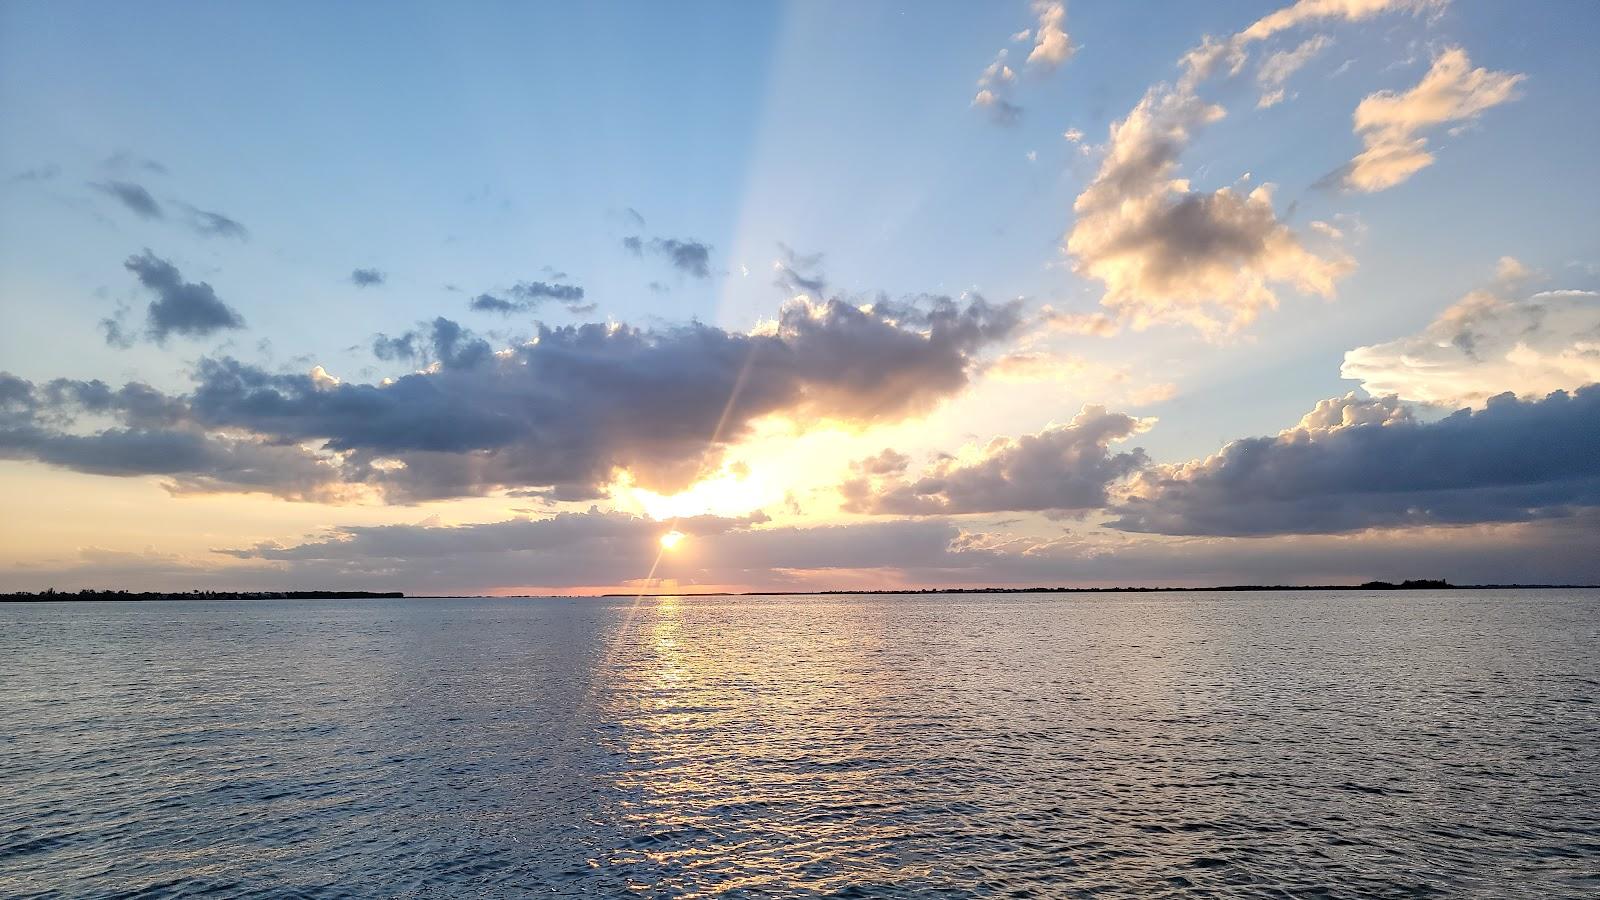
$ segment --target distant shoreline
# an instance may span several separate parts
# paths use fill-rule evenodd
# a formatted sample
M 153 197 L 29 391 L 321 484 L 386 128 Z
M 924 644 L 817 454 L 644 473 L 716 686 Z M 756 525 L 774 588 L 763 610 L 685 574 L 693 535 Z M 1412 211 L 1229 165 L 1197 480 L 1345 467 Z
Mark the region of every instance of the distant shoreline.
M 669 592 L 578 594 L 470 595 L 408 595 L 403 592 L 341 591 L 201 591 L 177 592 L 84 591 L 72 592 L 21 592 L 0 594 L 0 603 L 57 602 L 225 601 L 283 599 L 465 599 L 606 599 L 629 598 L 888 595 L 1048 594 L 1260 592 L 1306 591 L 1310 592 L 1440 590 L 1469 591 L 1496 590 L 1567 590 L 1600 589 L 1600 584 L 1485 584 L 1455 585 L 1442 580 L 1409 580 L 1398 583 L 1378 581 L 1344 585 L 1272 585 L 1064 587 L 1060 586 L 851 590 L 712 592 Z
M 338 591 L 201 591 L 179 592 L 134 592 L 122 590 L 81 590 L 76 592 L 17 592 L 0 594 L 0 602 L 61 602 L 65 601 L 106 602 L 255 600 L 260 599 L 398 599 L 407 596 L 402 592 Z
M 593 596 L 609 598 L 644 597 L 877 595 L 979 594 L 1046 593 L 1163 593 L 1188 592 L 1361 591 L 1446 590 L 1471 591 L 1494 590 L 1577 589 L 1600 589 L 1599 584 L 1482 584 L 1460 585 L 1444 583 L 1404 583 L 1370 582 L 1357 585 L 1250 585 L 1141 587 L 1135 586 L 1095 587 L 1037 587 L 1015 588 L 1005 587 L 878 590 L 760 591 L 741 592 L 663 593 L 610 593 L 598 595 L 558 595 L 563 596 Z

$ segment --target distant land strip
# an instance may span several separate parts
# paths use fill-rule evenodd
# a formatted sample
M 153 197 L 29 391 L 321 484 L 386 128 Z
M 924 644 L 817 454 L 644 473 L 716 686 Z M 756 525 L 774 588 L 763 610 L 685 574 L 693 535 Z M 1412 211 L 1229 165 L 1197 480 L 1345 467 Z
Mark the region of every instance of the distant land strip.
M 412 599 L 493 599 L 546 598 L 592 599 L 621 598 L 805 596 L 859 595 L 954 595 L 977 594 L 1234 592 L 1307 591 L 1487 590 L 1600 589 L 1597 584 L 1482 584 L 1456 585 L 1440 579 L 1421 579 L 1399 582 L 1371 581 L 1359 584 L 1333 585 L 1272 585 L 1063 587 L 1059 586 L 853 590 L 621 593 L 570 595 L 557 594 L 519 595 L 413 595 Z M 276 599 L 398 599 L 408 597 L 404 592 L 340 591 L 232 591 L 132 592 L 124 590 L 82 590 L 75 592 L 48 591 L 0 593 L 0 602 L 141 601 L 222 601 Z
M 0 594 L 0 602 L 120 601 L 220 601 L 270 599 L 357 599 L 404 598 L 404 592 L 334 591 L 209 591 L 171 592 L 132 592 L 124 590 L 85 590 L 74 592 L 59 592 L 52 590 L 37 592 L 20 592 Z
M 1064 587 L 1039 586 L 1027 587 L 937 588 L 884 590 L 751 591 L 739 592 L 609 593 L 595 596 L 612 598 L 623 597 L 746 596 L 883 595 L 972 594 L 1051 593 L 1138 593 L 1314 591 L 1358 591 L 1431 590 L 1464 590 L 1600 589 L 1600 585 L 1588 584 L 1482 584 L 1456 585 L 1443 580 L 1421 579 L 1399 582 L 1372 581 L 1359 584 L 1333 585 L 1268 585 Z

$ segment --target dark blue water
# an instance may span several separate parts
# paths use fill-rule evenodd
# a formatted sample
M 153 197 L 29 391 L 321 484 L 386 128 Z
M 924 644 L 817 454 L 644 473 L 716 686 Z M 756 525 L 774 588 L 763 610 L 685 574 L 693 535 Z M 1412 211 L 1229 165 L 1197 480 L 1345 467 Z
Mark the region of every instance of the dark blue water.
M 1332 594 L 1257 594 L 716 598 L 624 600 L 453 600 L 1 605 L 0 617 L 0 896 L 1082 896 L 1596 896 L 1600 887 L 1600 592 Z

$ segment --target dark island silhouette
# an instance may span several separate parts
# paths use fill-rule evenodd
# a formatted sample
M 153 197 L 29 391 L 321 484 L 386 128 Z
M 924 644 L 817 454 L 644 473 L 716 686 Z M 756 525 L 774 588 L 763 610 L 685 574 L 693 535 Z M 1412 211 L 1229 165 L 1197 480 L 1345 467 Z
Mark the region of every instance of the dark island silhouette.
M 406 595 L 401 592 L 338 591 L 205 591 L 195 590 L 187 592 L 133 592 L 125 590 L 103 590 L 85 589 L 74 592 L 61 592 L 48 589 L 40 592 L 22 592 L 0 593 L 0 602 L 125 601 L 221 601 L 271 599 L 385 599 L 402 598 Z
M 411 595 L 436 599 L 512 599 L 519 597 L 617 598 L 628 597 L 867 595 L 1064 594 L 1206 592 L 1461 590 L 1597 589 L 1600 585 L 1572 584 L 1483 584 L 1455 585 L 1443 579 L 1410 579 L 1399 582 L 1369 581 L 1358 584 L 1326 585 L 1266 585 L 1074 587 L 1056 586 L 850 590 L 711 592 L 680 591 L 676 592 L 610 593 L 595 595 Z M 402 599 L 408 596 L 400 591 L 232 591 L 144 592 L 87 589 L 71 592 L 49 589 L 38 592 L 0 593 L 0 602 L 52 602 L 223 601 L 285 599 L 324 600 L 334 599 Z

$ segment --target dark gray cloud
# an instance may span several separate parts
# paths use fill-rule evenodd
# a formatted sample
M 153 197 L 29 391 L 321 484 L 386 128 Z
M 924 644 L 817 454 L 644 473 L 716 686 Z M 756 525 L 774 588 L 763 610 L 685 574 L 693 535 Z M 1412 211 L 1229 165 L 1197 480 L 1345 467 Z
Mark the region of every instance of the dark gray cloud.
M 57 379 L 40 386 L 6 373 L 0 373 L 0 458 L 35 461 L 90 474 L 126 477 L 152 475 L 169 476 L 168 488 L 174 492 L 266 492 L 293 499 L 330 499 L 339 491 L 337 470 L 328 462 L 295 446 L 209 434 L 192 422 L 183 403 L 138 382 L 114 390 L 102 382 Z M 78 427 L 82 419 L 113 419 L 117 424 L 107 428 Z
M 840 486 L 846 511 L 908 515 L 930 515 L 1028 511 L 1079 513 L 1104 507 L 1108 501 L 1108 487 L 1150 464 L 1142 449 L 1112 453 L 1108 446 L 1144 430 L 1144 421 L 1095 406 L 1086 406 L 1069 424 L 1048 428 L 1038 434 L 992 441 L 977 460 L 965 463 L 950 458 L 938 461 L 916 481 L 902 476 L 908 460 L 890 449 L 856 464 L 858 476 Z
M 1135 491 L 1115 508 L 1114 527 L 1129 531 L 1187 535 L 1262 535 L 1353 532 L 1369 528 L 1525 521 L 1570 516 L 1578 509 L 1600 505 L 1600 386 L 1590 385 L 1571 394 L 1556 392 L 1541 400 L 1521 401 L 1509 394 L 1491 398 L 1482 411 L 1463 410 L 1436 422 L 1417 421 L 1391 400 L 1360 400 L 1352 396 L 1323 404 L 1299 426 L 1275 437 L 1249 438 L 1232 442 L 1204 461 L 1152 469 L 1135 481 Z
M 142 253 L 128 258 L 123 266 L 136 275 L 142 285 L 158 296 L 146 309 L 146 335 L 160 343 L 173 333 L 189 337 L 203 337 L 222 330 L 244 328 L 243 316 L 219 299 L 210 285 L 204 282 L 185 282 L 177 268 L 171 262 L 158 258 L 148 248 Z M 101 323 L 106 330 L 108 343 L 125 346 L 130 337 L 117 320 L 107 319 Z
M 323 441 L 332 450 L 351 451 L 352 477 L 379 484 L 399 498 L 480 494 L 495 489 L 605 484 L 620 467 L 648 486 L 681 488 L 696 475 L 704 459 L 741 437 L 751 420 L 779 411 L 802 419 L 833 418 L 861 422 L 894 420 L 922 411 L 965 386 L 976 351 L 1011 332 L 1018 322 L 1017 305 L 991 306 L 979 299 L 962 305 L 942 298 L 871 314 L 841 302 L 784 307 L 776 334 L 745 335 L 695 323 L 656 331 L 604 325 L 541 327 L 535 340 L 496 356 L 485 342 L 446 318 L 398 337 L 381 336 L 373 349 L 380 357 L 439 363 L 437 369 L 405 375 L 385 385 L 342 384 L 329 388 L 301 375 L 275 375 L 230 359 L 203 362 L 191 404 L 198 419 L 211 427 L 243 429 L 286 442 Z M 404 468 L 378 466 L 383 459 L 400 461 Z
M 870 312 L 844 302 L 786 304 L 771 333 L 743 334 L 696 323 L 656 330 L 598 324 L 539 329 L 535 339 L 499 353 L 459 324 L 443 318 L 396 337 L 380 335 L 373 351 L 382 358 L 427 364 L 427 368 L 378 384 L 339 382 L 325 376 L 275 373 L 228 358 L 201 360 L 193 393 L 177 399 L 185 427 L 249 437 L 265 446 L 316 446 L 347 484 L 374 487 L 395 502 L 481 494 L 500 489 L 553 489 L 570 497 L 608 484 L 618 469 L 626 469 L 644 486 L 665 490 L 685 487 L 760 417 L 781 413 L 798 421 L 837 420 L 861 424 L 900 419 L 923 412 L 966 386 L 978 352 L 1011 333 L 1019 323 L 1018 305 L 926 298 L 911 304 L 883 303 Z M 49 457 L 71 467 L 69 456 Z
M 531 302 L 535 302 L 546 299 L 552 299 L 564 302 L 581 301 L 586 294 L 581 286 L 540 281 L 526 281 L 515 284 L 509 291 L 514 297 Z
M 30 383 L 22 382 L 30 399 L 37 393 L 37 402 L 29 405 L 49 410 L 52 419 L 69 421 L 78 413 L 101 416 L 112 416 L 135 428 L 156 428 L 181 424 L 187 416 L 184 404 L 143 383 L 130 382 L 115 390 L 99 379 L 87 381 L 57 378 L 35 389 Z
M 985 109 L 990 119 L 994 124 L 1006 127 L 1013 127 L 1020 123 L 1023 113 L 1023 108 L 1014 103 L 999 97 L 995 96 L 983 102 L 975 104 Z
M 1290 536 L 1267 540 L 1244 538 L 1154 538 L 1133 542 L 1067 535 L 1056 539 L 1026 539 L 967 531 L 945 519 L 903 519 L 814 527 L 770 527 L 759 516 L 747 519 L 699 517 L 672 524 L 593 510 L 537 520 L 515 520 L 454 527 L 411 525 L 342 527 L 303 542 L 220 549 L 227 558 L 257 564 L 271 584 L 359 587 L 380 583 L 412 592 L 470 592 L 523 585 L 554 589 L 624 584 L 642 579 L 657 562 L 659 535 L 672 526 L 689 535 L 685 553 L 662 555 L 656 575 L 683 585 L 747 585 L 768 589 L 851 589 L 864 585 L 969 585 L 1335 583 L 1442 576 L 1458 582 L 1600 582 L 1600 560 L 1593 552 L 1593 536 L 1600 523 L 1594 516 L 1487 528 L 1441 529 L 1342 536 Z
M 199 209 L 190 205 L 184 204 L 189 226 L 202 236 L 232 238 L 243 241 L 249 239 L 249 232 L 241 223 L 221 213 Z
M 114 198 L 130 211 L 147 220 L 167 220 L 166 211 L 143 185 L 129 181 L 110 180 L 91 183 L 91 187 Z M 182 208 L 182 215 L 176 218 L 203 237 L 220 237 L 248 240 L 249 232 L 241 223 L 219 212 L 203 210 L 179 200 L 176 205 Z M 121 169 L 135 168 L 136 162 L 127 162 Z M 159 165 L 146 161 L 146 165 Z
M 7 180 L 14 183 L 29 182 L 39 182 L 52 180 L 61 174 L 61 169 L 59 165 L 53 163 L 49 163 L 24 170 L 11 175 Z
M 144 187 L 136 183 L 112 180 L 113 181 L 92 183 L 90 186 L 118 200 L 122 205 L 142 218 L 154 220 L 166 217 L 160 205 Z
M 471 300 L 469 305 L 471 310 L 504 314 L 527 310 L 525 305 L 498 297 L 484 292 Z
M 1600 518 L 1587 514 L 1568 519 L 1502 526 L 1273 538 L 1154 538 L 1109 543 L 1073 538 L 990 545 L 995 536 L 965 532 L 952 522 L 937 519 L 893 520 L 809 528 L 763 527 L 734 520 L 692 535 L 683 553 L 665 555 L 657 575 L 684 585 L 747 585 L 768 590 L 858 589 L 863 586 L 1112 584 L 1173 585 L 1345 583 L 1443 576 L 1459 583 L 1600 583 L 1600 558 L 1592 550 Z M 515 587 L 562 590 L 635 582 L 644 577 L 660 551 L 656 541 L 669 524 L 622 517 L 626 521 L 497 522 L 457 528 L 400 525 L 379 533 L 335 529 L 326 536 L 298 542 L 218 549 L 217 566 L 174 556 L 83 548 L 78 559 L 6 572 L 10 589 L 106 586 L 148 590 L 237 589 L 244 584 L 276 589 L 372 589 L 377 586 L 418 594 L 471 593 Z M 410 543 L 427 549 L 414 557 L 402 550 Z M 472 547 L 456 551 L 452 538 Z
M 775 266 L 776 273 L 774 284 L 790 295 L 803 294 L 820 297 L 826 290 L 827 282 L 821 271 L 823 253 L 799 254 L 781 241 L 778 246 L 781 255 Z
M 377 286 L 386 283 L 386 273 L 373 268 L 357 268 L 352 271 L 350 275 L 351 282 L 359 287 Z
M 371 348 L 374 356 L 381 360 L 407 362 L 418 360 L 423 346 L 418 341 L 419 333 L 413 329 L 393 338 L 383 334 L 376 335 Z
M 168 167 L 156 160 L 138 156 L 124 149 L 113 154 L 103 162 L 104 167 L 115 172 L 138 172 L 161 175 L 169 174 Z
M 484 293 L 473 299 L 470 304 L 470 308 L 477 311 L 507 314 L 532 310 L 547 301 L 560 301 L 571 313 L 593 312 L 594 304 L 584 304 L 585 291 L 581 286 L 545 281 L 521 281 L 503 292 L 506 296 Z
M 423 366 L 436 363 L 444 369 L 469 369 L 488 361 L 494 355 L 491 346 L 455 321 L 441 316 L 432 321 L 395 337 L 379 334 L 374 340 L 372 349 L 375 356 L 382 360 L 408 362 Z
M 651 238 L 647 240 L 637 235 L 623 237 L 623 247 L 632 253 L 641 256 L 647 251 L 665 258 L 673 267 L 694 277 L 703 279 L 710 277 L 709 256 L 712 246 L 698 241 L 672 238 Z

